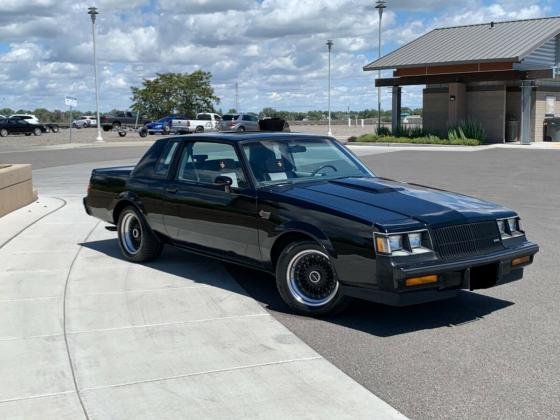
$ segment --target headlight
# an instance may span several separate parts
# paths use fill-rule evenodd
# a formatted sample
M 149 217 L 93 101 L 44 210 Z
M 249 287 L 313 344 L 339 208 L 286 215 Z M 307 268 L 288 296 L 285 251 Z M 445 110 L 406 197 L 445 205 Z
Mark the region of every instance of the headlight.
M 420 231 L 407 232 L 396 234 L 392 234 L 374 233 L 376 253 L 395 256 L 402 256 L 414 254 L 419 254 L 432 252 L 432 246 L 429 234 L 427 230 L 418 230 Z
M 511 217 L 513 218 L 499 219 L 497 221 L 498 228 L 502 239 L 503 240 L 519 236 L 524 235 L 523 229 L 522 231 L 519 217 Z

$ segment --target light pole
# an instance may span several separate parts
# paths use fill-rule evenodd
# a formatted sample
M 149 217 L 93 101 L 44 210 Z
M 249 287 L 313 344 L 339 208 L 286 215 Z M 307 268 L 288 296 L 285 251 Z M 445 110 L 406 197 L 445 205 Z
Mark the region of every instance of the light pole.
M 387 6 L 385 0 L 377 0 L 375 8 L 378 10 L 379 16 L 379 24 L 378 47 L 378 55 L 381 59 L 382 51 L 382 43 L 381 39 L 382 31 L 382 18 L 384 10 Z M 381 127 L 381 88 L 379 85 L 378 90 L 378 134 Z M 381 70 L 378 70 L 378 81 L 381 77 Z
M 328 47 L 328 135 L 332 137 L 331 122 L 331 52 L 333 45 L 334 45 L 332 40 L 328 40 L 326 44 Z
M 95 23 L 98 12 L 96 7 L 89 7 L 88 15 L 90 15 L 92 23 L 93 50 L 94 77 L 95 83 L 95 87 L 96 101 L 97 135 L 96 142 L 104 142 L 101 132 L 101 126 L 99 108 L 99 91 L 97 69 L 96 44 Z

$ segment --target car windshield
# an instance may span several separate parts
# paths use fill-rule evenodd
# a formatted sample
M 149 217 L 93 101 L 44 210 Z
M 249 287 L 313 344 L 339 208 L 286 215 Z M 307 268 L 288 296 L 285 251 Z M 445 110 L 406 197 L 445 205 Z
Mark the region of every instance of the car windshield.
M 299 138 L 297 139 L 289 139 L 250 141 L 243 143 L 242 147 L 254 176 L 259 186 L 315 180 L 325 180 L 349 177 L 371 177 L 375 175 L 341 146 L 328 138 Z
M 227 121 L 236 120 L 238 119 L 239 115 L 224 115 L 222 118 L 223 121 Z

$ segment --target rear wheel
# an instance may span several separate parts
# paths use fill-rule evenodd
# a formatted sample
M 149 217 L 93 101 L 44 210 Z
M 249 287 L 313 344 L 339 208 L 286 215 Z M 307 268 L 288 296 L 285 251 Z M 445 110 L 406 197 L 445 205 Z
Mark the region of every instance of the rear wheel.
M 121 127 L 121 123 L 117 121 L 116 121 L 112 123 L 112 129 L 117 129 Z
M 51 131 L 54 133 L 58 133 L 59 131 L 59 126 L 55 124 L 56 125 L 52 125 L 51 127 Z
M 240 132 L 244 132 L 246 131 L 245 127 L 242 126 L 238 128 L 237 131 Z
M 119 215 L 118 230 L 119 247 L 127 260 L 135 262 L 143 262 L 155 259 L 162 253 L 163 245 L 151 230 L 144 220 L 142 216 L 135 207 L 129 206 L 124 209 Z
M 4 129 L 1 129 L 0 132 L 0 137 L 6 137 L 8 134 L 8 130 Z
M 33 134 L 36 136 L 40 136 L 42 133 L 41 129 L 38 127 L 36 127 L 35 129 L 34 127 Z
M 297 242 L 289 245 L 282 252 L 278 260 L 276 271 L 276 281 L 278 290 L 283 300 L 293 309 L 299 313 L 318 316 L 335 313 L 343 309 L 349 301 L 343 294 L 338 278 L 330 258 L 324 249 L 314 242 Z
M 200 133 L 204 132 L 204 128 L 200 126 L 196 127 L 195 131 L 196 133 Z

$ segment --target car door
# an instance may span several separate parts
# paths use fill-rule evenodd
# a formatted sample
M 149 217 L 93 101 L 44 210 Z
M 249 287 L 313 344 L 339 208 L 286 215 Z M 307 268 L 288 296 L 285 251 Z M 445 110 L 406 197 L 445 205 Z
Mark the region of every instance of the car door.
M 163 217 L 166 228 L 172 237 L 176 237 L 179 244 L 200 249 L 200 250 L 234 260 L 254 261 L 260 259 L 257 232 L 256 192 L 251 185 L 233 144 L 210 141 L 185 142 L 176 170 L 173 189 L 168 189 L 168 201 L 175 204 L 175 213 Z M 218 177 L 227 177 L 232 181 L 231 186 L 220 185 L 216 183 Z
M 19 134 L 32 132 L 32 129 L 28 123 L 28 122 L 23 119 L 14 119 L 10 121 L 11 128 L 9 130 L 10 132 Z

